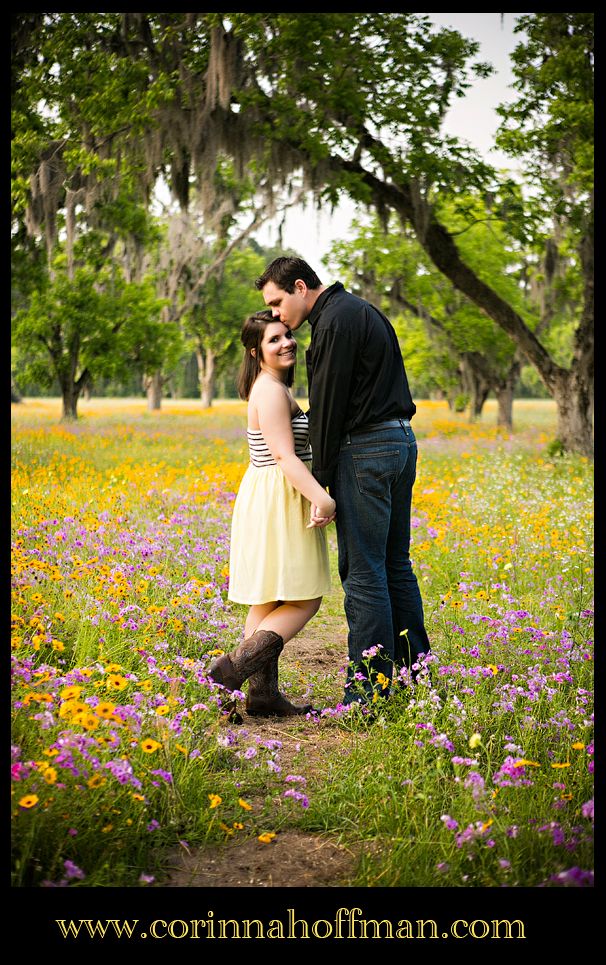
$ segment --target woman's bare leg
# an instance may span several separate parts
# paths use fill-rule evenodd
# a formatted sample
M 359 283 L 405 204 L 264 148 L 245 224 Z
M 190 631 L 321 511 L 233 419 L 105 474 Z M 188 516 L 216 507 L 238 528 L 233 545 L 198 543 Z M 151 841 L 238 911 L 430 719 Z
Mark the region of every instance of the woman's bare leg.
M 256 627 L 256 629 L 271 630 L 280 635 L 285 643 L 294 637 L 309 621 L 318 611 L 323 597 L 300 601 L 291 601 L 271 605 L 273 609 L 267 611 Z M 263 605 L 269 608 L 270 604 Z M 251 609 L 259 609 L 259 606 Z
M 279 606 L 280 602 L 269 602 L 264 604 L 252 605 L 249 610 L 245 623 L 244 630 L 244 638 L 246 639 L 251 636 L 260 625 L 261 621 Z

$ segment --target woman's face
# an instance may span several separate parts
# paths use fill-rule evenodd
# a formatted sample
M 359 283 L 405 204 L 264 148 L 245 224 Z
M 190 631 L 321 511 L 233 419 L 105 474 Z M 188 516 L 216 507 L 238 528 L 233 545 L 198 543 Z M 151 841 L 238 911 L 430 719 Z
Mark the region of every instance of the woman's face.
M 261 356 L 261 369 L 271 372 L 283 380 L 288 371 L 292 368 L 296 361 L 297 344 L 293 335 L 289 328 L 280 321 L 266 323 L 260 347 Z

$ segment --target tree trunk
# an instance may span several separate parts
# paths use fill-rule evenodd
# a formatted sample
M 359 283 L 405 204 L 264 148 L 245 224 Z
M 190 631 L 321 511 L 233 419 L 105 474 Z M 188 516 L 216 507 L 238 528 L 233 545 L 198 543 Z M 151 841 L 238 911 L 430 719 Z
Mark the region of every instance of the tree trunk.
M 513 431 L 513 404 L 515 387 L 519 377 L 521 368 L 521 359 L 516 355 L 513 360 L 509 371 L 506 377 L 496 385 L 494 390 L 496 395 L 498 408 L 497 415 L 497 425 Z
M 496 389 L 497 404 L 498 408 L 497 415 L 497 425 L 513 431 L 513 411 L 514 389 L 514 384 L 507 383 Z
M 62 414 L 61 421 L 66 422 L 72 422 L 78 420 L 77 410 L 77 406 L 79 395 L 79 390 L 72 380 L 68 380 L 62 384 Z
M 22 397 L 16 384 L 14 380 L 11 375 L 11 403 L 22 403 Z
M 82 397 L 88 401 L 92 398 L 92 380 L 88 377 L 84 379 L 82 387 Z
M 200 344 L 196 350 L 196 356 L 197 360 L 202 403 L 203 407 L 211 407 L 214 395 L 215 377 L 215 367 L 216 357 L 212 350 L 208 349 L 204 350 Z
M 147 397 L 147 405 L 148 411 L 160 410 L 162 397 L 162 379 L 161 372 L 157 371 L 151 375 L 144 376 L 144 386 Z
M 481 417 L 482 410 L 492 386 L 486 378 L 484 374 L 474 362 L 474 354 L 470 353 L 464 353 L 461 358 L 461 368 L 466 392 L 469 396 L 469 421 L 472 423 Z
M 557 381 L 554 391 L 554 397 L 557 407 L 557 438 L 565 450 L 578 452 L 591 459 L 593 455 L 593 409 L 591 388 L 587 384 L 587 380 L 579 377 L 577 371 L 573 370 Z

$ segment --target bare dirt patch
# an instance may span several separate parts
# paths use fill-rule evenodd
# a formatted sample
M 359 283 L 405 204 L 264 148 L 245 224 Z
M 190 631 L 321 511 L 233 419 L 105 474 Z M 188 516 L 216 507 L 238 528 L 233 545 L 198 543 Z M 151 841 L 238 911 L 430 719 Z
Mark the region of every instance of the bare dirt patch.
M 356 861 L 356 855 L 337 843 L 323 836 L 284 831 L 267 844 L 255 839 L 231 843 L 220 849 L 205 850 L 189 853 L 174 854 L 169 858 L 167 887 L 337 887 L 346 885 Z

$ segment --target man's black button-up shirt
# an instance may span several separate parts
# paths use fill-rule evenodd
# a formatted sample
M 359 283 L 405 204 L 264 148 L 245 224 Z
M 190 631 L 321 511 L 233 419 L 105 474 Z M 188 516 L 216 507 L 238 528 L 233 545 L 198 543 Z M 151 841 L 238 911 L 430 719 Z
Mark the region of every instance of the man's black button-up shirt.
M 400 418 L 411 418 L 416 411 L 411 395 L 396 333 L 385 315 L 368 302 L 346 291 L 341 283 L 337 282 L 326 289 L 318 298 L 309 316 L 312 333 L 310 346 L 306 353 L 309 396 L 309 413 L 310 439 L 313 456 L 313 474 L 322 486 L 332 488 L 341 440 L 346 433 L 367 425 Z

